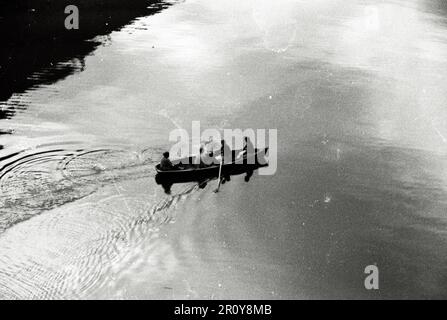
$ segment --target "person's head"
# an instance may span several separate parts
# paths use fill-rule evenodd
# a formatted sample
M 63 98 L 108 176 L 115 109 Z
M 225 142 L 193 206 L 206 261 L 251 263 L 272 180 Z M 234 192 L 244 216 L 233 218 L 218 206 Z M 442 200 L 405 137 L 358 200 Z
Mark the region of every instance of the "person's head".
M 248 142 L 249 138 L 248 136 L 245 136 L 244 139 L 245 142 Z
M 225 141 L 223 138 L 221 141 L 221 145 L 224 146 L 225 145 Z
M 170 155 L 169 152 L 164 152 L 163 155 L 164 158 L 168 159 Z

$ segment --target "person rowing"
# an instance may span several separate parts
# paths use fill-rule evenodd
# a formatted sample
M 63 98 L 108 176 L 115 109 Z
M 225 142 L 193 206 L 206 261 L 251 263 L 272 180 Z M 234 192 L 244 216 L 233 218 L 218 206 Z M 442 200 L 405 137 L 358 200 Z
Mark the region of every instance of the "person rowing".
M 170 156 L 169 152 L 165 152 L 164 151 L 163 156 L 160 162 L 160 169 L 164 171 L 172 170 L 176 168 L 175 167 L 172 163 L 169 158 Z
M 254 145 L 253 144 L 248 136 L 245 136 L 244 139 L 244 143 L 243 152 L 244 150 L 246 154 L 253 154 L 255 151 Z
M 232 151 L 224 139 L 222 139 L 221 142 L 220 157 L 221 155 L 221 165 L 223 164 L 227 164 L 232 162 Z M 230 181 L 231 179 L 229 174 L 225 174 L 221 179 L 221 183 L 223 184 L 227 181 Z
M 221 144 L 220 155 L 221 155 L 224 162 L 225 163 L 230 163 L 232 160 L 232 151 L 224 139 L 221 140 Z
M 203 168 L 212 165 L 214 159 L 212 155 L 212 152 L 208 152 L 202 145 L 200 148 L 200 161 L 199 168 Z

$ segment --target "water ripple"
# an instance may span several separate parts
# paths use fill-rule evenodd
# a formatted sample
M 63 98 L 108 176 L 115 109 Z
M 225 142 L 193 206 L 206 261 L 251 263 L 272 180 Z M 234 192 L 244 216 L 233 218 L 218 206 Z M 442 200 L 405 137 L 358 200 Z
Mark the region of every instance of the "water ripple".
M 134 195 L 104 192 L 110 196 L 100 195 L 88 202 L 77 203 L 53 210 L 44 215 L 40 215 L 29 221 L 20 228 L 13 228 L 3 235 L 0 248 L 0 298 L 52 299 L 59 298 L 82 298 L 93 294 L 97 290 L 119 286 L 115 277 L 127 272 L 133 268 L 141 268 L 143 262 L 139 260 L 139 252 L 152 245 L 154 239 L 159 237 L 160 226 L 172 221 L 177 204 L 185 199 L 199 187 L 195 184 L 189 184 L 181 188 L 175 196 L 165 196 L 161 199 L 157 199 L 157 192 L 151 195 L 139 194 Z M 59 164 L 67 171 L 67 163 L 73 165 L 75 159 L 85 159 L 81 152 L 79 157 L 67 156 Z M 87 170 L 80 175 L 84 179 L 89 176 Z M 111 151 L 97 151 L 105 155 Z
M 95 149 L 91 150 L 81 149 L 60 149 L 37 148 L 29 151 L 17 152 L 0 158 L 0 233 L 15 223 L 25 220 L 43 211 L 52 209 L 62 205 L 82 198 L 91 194 L 104 185 L 113 184 L 124 179 L 129 179 L 153 175 L 153 160 L 149 158 L 147 153 L 141 153 L 118 149 Z

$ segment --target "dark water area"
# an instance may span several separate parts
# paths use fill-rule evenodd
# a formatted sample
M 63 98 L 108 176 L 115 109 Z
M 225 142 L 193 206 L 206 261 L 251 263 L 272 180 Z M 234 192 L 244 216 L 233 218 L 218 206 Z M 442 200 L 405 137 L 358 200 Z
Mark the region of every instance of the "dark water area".
M 447 4 L 445 1 L 441 0 L 429 0 L 424 3 L 423 6 L 429 11 L 440 16 L 441 19 L 446 20 L 447 18 Z
M 32 24 L 33 14 L 9 5 L 10 15 L 3 15 L 0 23 L 7 22 L 16 33 L 12 35 L 2 28 L 6 45 L 2 50 L 2 92 L 0 134 L 0 298 L 173 298 L 232 299 L 347 298 L 445 298 L 447 273 L 447 109 L 447 16 L 445 0 L 378 1 L 368 0 L 324 0 L 306 1 L 284 0 L 195 0 L 175 3 L 163 11 L 159 5 L 147 8 L 138 0 L 128 9 L 111 6 L 104 14 L 80 1 L 81 19 L 79 34 L 63 30 L 63 19 L 46 14 L 47 24 L 32 30 L 19 23 L 21 18 Z M 202 189 L 195 183 L 174 184 L 170 196 L 155 182 L 155 168 L 162 153 L 174 143 L 167 138 L 174 129 L 190 130 L 192 121 L 200 121 L 201 128 L 278 129 L 277 170 L 272 176 L 253 175 L 248 184 L 242 176 L 235 176 L 215 194 L 215 179 Z M 380 271 L 380 290 L 369 291 L 364 287 L 365 266 L 376 264 Z
M 114 31 L 118 30 L 138 17 L 147 16 L 161 11 L 170 5 L 161 1 L 141 0 L 126 2 L 114 0 L 110 1 L 64 0 L 51 0 L 47 1 L 35 0 L 20 0 L 16 1 L 1 1 L 0 6 L 0 36 L 2 40 L 0 52 L 0 101 L 7 101 L 13 93 L 20 93 L 30 88 L 53 83 L 83 69 L 85 64 L 84 59 L 100 45 L 107 43 L 107 35 Z M 68 15 L 63 12 L 67 5 L 75 5 L 79 8 L 80 16 L 80 29 L 67 30 L 63 24 Z M 24 108 L 22 104 L 11 101 L 0 110 L 0 119 L 12 118 L 16 111 Z M 2 130 L 2 134 L 9 133 Z

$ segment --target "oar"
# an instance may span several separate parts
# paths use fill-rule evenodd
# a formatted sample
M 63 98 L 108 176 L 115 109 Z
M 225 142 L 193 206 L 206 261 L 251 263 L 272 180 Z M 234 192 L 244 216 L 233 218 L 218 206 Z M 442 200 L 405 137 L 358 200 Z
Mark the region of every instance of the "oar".
M 223 161 L 223 155 L 221 158 L 219 169 L 218 184 L 217 189 L 213 192 L 217 193 L 219 190 L 221 183 L 221 176 Z

